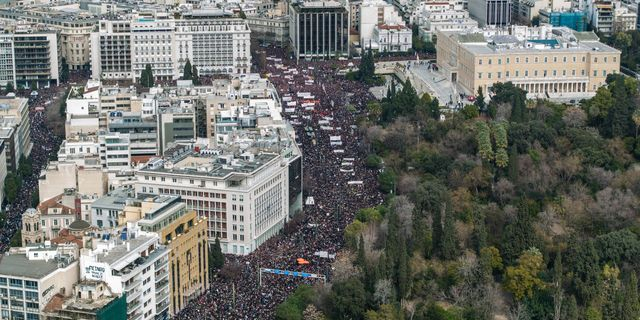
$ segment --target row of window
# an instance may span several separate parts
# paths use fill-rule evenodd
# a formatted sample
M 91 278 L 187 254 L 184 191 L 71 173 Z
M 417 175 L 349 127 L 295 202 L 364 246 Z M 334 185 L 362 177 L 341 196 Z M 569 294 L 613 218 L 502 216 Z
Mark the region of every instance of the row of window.
M 497 58 L 497 64 L 500 65 L 502 64 L 503 60 L 502 58 Z M 569 62 L 565 55 L 562 59 L 563 64 Z M 549 58 L 544 56 L 543 61 L 545 63 L 549 63 Z M 554 63 L 558 62 L 558 57 L 554 56 L 552 60 Z M 577 62 L 577 57 L 572 55 L 572 62 Z M 515 63 L 520 63 L 520 57 L 515 57 Z M 534 57 L 534 63 L 539 63 L 539 57 Z M 491 57 L 487 61 L 490 66 L 492 64 L 493 60 Z M 614 63 L 617 62 L 617 57 L 613 55 L 612 59 Z M 506 64 L 510 64 L 510 58 L 508 57 L 504 59 L 506 60 Z M 586 62 L 586 57 L 582 55 L 581 60 L 582 62 Z M 483 63 L 483 59 L 479 59 L 477 64 L 482 65 Z M 524 63 L 529 63 L 529 57 L 525 57 Z M 598 57 L 594 57 L 593 60 L 594 63 L 598 63 Z M 605 56 L 603 59 L 606 64 L 608 61 L 608 57 Z
M 483 78 L 483 72 L 478 72 L 477 76 L 478 80 Z M 606 70 L 602 70 L 601 73 L 602 77 L 606 77 L 608 73 Z M 502 79 L 502 72 L 496 72 L 497 79 Z M 545 77 L 549 76 L 547 70 L 543 70 L 542 76 Z M 539 76 L 538 70 L 533 70 L 533 76 L 535 77 Z M 529 77 L 529 70 L 524 70 L 524 77 Z M 493 73 L 489 72 L 487 75 L 487 79 L 492 79 Z M 551 74 L 553 76 L 558 76 L 557 70 L 553 70 Z M 593 76 L 596 77 L 598 76 L 598 70 L 593 70 Z M 508 78 L 511 76 L 509 71 L 505 71 L 505 77 Z M 567 76 L 567 70 L 562 70 L 562 76 Z M 581 76 L 586 76 L 586 71 L 581 69 Z M 515 77 L 520 77 L 520 72 L 515 70 Z M 576 70 L 572 70 L 571 76 L 576 76 Z

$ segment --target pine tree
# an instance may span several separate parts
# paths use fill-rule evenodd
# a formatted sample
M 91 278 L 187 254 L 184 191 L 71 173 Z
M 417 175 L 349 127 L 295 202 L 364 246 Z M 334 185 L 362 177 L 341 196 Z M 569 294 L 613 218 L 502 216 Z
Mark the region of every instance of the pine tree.
M 187 58 L 183 71 L 183 75 L 182 79 L 185 80 L 191 80 L 193 79 L 192 74 L 192 66 L 189 59 Z
M 192 80 L 194 85 L 201 85 L 200 80 L 197 68 L 195 65 L 193 65 L 192 70 Z
M 485 100 L 483 92 L 482 87 L 478 87 L 477 95 L 476 99 L 474 103 L 478 109 L 482 114 L 486 113 L 486 105 L 484 100 Z
M 441 211 L 445 208 L 443 206 L 442 208 L 433 210 L 432 225 L 432 241 L 434 250 L 437 254 L 441 255 L 441 251 L 443 239 L 442 213 Z
M 558 320 L 562 319 L 562 309 L 565 302 L 564 300 L 563 283 L 563 279 L 562 262 L 561 253 L 559 249 L 554 260 L 554 267 L 553 286 L 554 294 L 553 292 L 554 306 L 554 320 Z
M 141 75 L 141 80 L 140 78 L 141 84 L 144 88 L 145 87 L 149 88 L 154 86 L 154 82 L 155 82 L 154 78 L 151 64 L 146 64 L 145 69 Z
M 474 218 L 474 227 L 472 237 L 474 245 L 474 248 L 479 255 L 481 249 L 487 246 L 487 234 L 485 221 L 485 217 L 484 213 L 480 211 L 476 211 Z
M 512 183 L 516 184 L 518 180 L 518 156 L 517 147 L 513 144 L 510 149 L 509 156 L 509 160 L 508 173 L 509 179 Z
M 361 268 L 361 269 L 366 270 L 366 263 L 365 244 L 364 239 L 362 234 L 361 232 L 360 236 L 357 255 L 355 263 L 357 263 L 355 264 Z
M 578 316 L 579 316 L 577 303 L 576 299 L 574 295 L 570 295 L 567 299 L 566 303 L 563 304 L 562 311 L 562 319 L 565 320 L 578 320 Z
M 6 92 L 10 93 L 15 91 L 14 86 L 12 81 L 8 81 L 6 85 Z
M 458 245 L 457 233 L 455 227 L 455 218 L 451 210 L 448 206 L 446 211 L 444 225 L 441 254 L 442 258 L 446 260 L 451 260 L 455 259 L 458 255 L 459 248 Z
M 630 273 L 629 281 L 624 284 L 623 304 L 621 309 L 620 320 L 636 320 L 640 318 L 640 302 L 638 292 L 638 280 L 635 271 L 631 270 Z
M 573 285 L 580 300 L 585 305 L 589 304 L 592 300 L 600 295 L 602 287 L 602 276 L 599 261 L 599 255 L 592 240 L 587 240 L 575 248 L 574 261 L 572 261 L 573 277 Z
M 209 252 L 212 258 L 210 267 L 217 269 L 220 269 L 224 265 L 225 259 L 221 249 L 221 246 L 219 238 L 216 238 L 216 239 L 213 245 L 210 249 Z

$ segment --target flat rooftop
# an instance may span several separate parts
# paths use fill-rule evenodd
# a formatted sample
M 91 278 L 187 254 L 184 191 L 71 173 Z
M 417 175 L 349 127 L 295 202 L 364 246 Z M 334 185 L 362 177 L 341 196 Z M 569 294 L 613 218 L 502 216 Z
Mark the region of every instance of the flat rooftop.
M 3 255 L 0 259 L 0 275 L 5 276 L 22 277 L 34 279 L 41 279 L 58 269 L 58 263 L 53 259 L 48 261 L 40 260 L 30 260 L 23 254 L 9 254 Z

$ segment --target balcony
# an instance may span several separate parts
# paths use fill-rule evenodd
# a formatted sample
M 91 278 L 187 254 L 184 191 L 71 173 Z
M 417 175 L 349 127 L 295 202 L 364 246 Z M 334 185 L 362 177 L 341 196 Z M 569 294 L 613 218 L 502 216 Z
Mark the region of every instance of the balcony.
M 166 287 L 164 286 L 168 285 L 168 281 L 166 278 L 159 281 L 156 281 L 155 287 L 157 288 L 155 289 Z
M 128 315 L 133 313 L 133 311 L 138 310 L 141 305 L 140 300 L 138 299 L 132 303 L 127 305 L 127 313 Z
M 141 280 L 139 278 L 138 280 L 134 280 L 134 281 L 125 286 L 125 291 L 128 293 L 133 289 L 137 287 L 141 284 Z
M 156 301 L 162 301 L 168 298 L 169 294 L 168 290 L 166 290 L 156 295 Z

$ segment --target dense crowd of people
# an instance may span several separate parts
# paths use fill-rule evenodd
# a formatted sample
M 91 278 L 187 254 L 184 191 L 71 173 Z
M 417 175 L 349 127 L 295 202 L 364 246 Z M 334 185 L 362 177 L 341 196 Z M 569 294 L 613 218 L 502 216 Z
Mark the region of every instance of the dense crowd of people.
M 51 103 L 56 95 L 64 91 L 64 87 L 53 87 L 38 90 L 36 95 L 32 95 L 26 92 L 22 95 L 28 95 L 29 99 L 28 103 L 30 123 L 30 137 L 32 144 L 30 155 L 32 169 L 30 175 L 20 177 L 22 182 L 17 194 L 15 201 L 6 207 L 4 226 L 0 230 L 0 252 L 5 252 L 9 247 L 11 239 L 21 227 L 21 217 L 25 210 L 32 206 L 32 194 L 37 191 L 38 185 L 38 179 L 41 171 L 47 164 L 50 154 L 57 151 L 63 138 L 55 135 L 48 129 L 46 121 L 46 108 L 57 108 L 58 106 Z
M 304 197 L 313 197 L 314 205 L 304 205 L 303 218 L 295 227 L 272 238 L 248 256 L 226 256 L 226 268 L 233 266 L 236 270 L 236 276 L 215 274 L 207 292 L 191 303 L 177 315 L 177 319 L 272 319 L 277 306 L 302 283 L 317 283 L 323 280 L 267 274 L 262 275 L 260 284 L 259 268 L 269 268 L 308 272 L 331 277 L 331 258 L 322 257 L 316 252 L 326 252 L 330 255 L 336 254 L 343 246 L 343 229 L 352 221 L 357 210 L 380 204 L 383 198 L 377 190 L 376 171 L 365 168 L 361 143 L 355 123 L 355 116 L 366 112 L 366 105 L 373 97 L 364 84 L 336 76 L 337 70 L 348 66 L 351 61 L 305 62 L 295 63 L 284 58 L 284 53 L 268 47 L 266 70 L 261 70 L 275 86 L 281 98 L 287 97 L 284 107 L 295 101 L 295 111 L 290 110 L 284 114 L 294 124 L 297 139 L 303 152 L 304 178 Z M 302 265 L 297 263 L 296 258 L 303 258 L 311 263 Z M 307 97 L 299 97 L 299 92 L 307 92 Z M 330 137 L 334 137 L 334 144 L 330 143 Z M 314 101 L 311 108 L 309 101 Z

